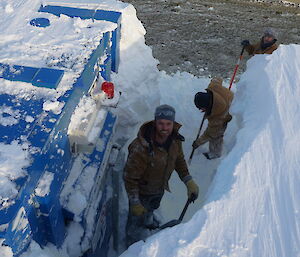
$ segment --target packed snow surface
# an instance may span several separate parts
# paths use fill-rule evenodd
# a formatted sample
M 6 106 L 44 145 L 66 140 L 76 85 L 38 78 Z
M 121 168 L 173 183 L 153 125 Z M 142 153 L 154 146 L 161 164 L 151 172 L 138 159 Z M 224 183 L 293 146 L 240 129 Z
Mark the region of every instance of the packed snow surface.
M 189 171 L 199 185 L 202 195 L 206 192 L 203 181 L 213 179 L 206 174 L 216 174 L 206 195 L 188 208 L 194 211 L 186 214 L 192 219 L 175 227 L 166 229 L 150 237 L 144 242 L 137 242 L 120 256 L 125 257 L 156 257 L 181 256 L 214 257 L 218 256 L 227 257 L 299 257 L 300 247 L 300 209 L 299 166 L 300 162 L 299 127 L 300 117 L 298 113 L 300 105 L 298 98 L 300 94 L 300 45 L 283 45 L 271 55 L 255 56 L 248 61 L 246 70 L 238 84 L 234 85 L 235 98 L 231 110 L 234 117 L 229 125 L 225 135 L 224 155 L 220 160 L 208 161 L 201 154 L 207 146 L 196 151 Z M 145 121 L 152 119 L 154 110 L 157 105 L 165 103 L 170 104 L 176 108 L 176 120 L 183 125 L 181 132 L 186 138 L 184 145 L 186 157 L 190 154 L 192 141 L 197 133 L 202 116 L 193 103 L 194 94 L 205 89 L 209 82 L 209 78 L 198 78 L 186 73 L 178 73 L 171 76 L 157 70 L 157 62 L 152 56 L 151 49 L 145 45 L 144 39 L 145 31 L 142 25 L 136 18 L 135 9 L 131 6 L 120 8 L 120 2 L 115 2 L 115 7 L 122 12 L 121 59 L 119 73 L 113 76 L 113 80 L 123 93 L 117 110 L 119 124 L 116 137 L 130 139 L 134 138 L 140 125 Z M 23 257 L 81 256 L 82 251 L 79 241 L 83 233 L 81 226 L 74 222 L 69 227 L 68 234 L 62 249 L 58 250 L 50 244 L 42 250 L 34 241 Z M 185 186 L 174 175 L 171 181 L 172 194 L 165 194 L 160 213 L 167 220 L 177 218 L 186 199 Z M 22 2 L 6 1 L 5 13 L 12 13 Z M 2 245 L 0 251 L 5 257 L 12 256 L 10 249 Z M 108 1 L 108 9 L 114 8 L 114 1 Z M 78 207 L 78 214 L 86 203 L 83 201 Z M 81 201 L 79 196 L 74 202 L 73 208 Z M 84 1 L 77 0 L 77 5 Z

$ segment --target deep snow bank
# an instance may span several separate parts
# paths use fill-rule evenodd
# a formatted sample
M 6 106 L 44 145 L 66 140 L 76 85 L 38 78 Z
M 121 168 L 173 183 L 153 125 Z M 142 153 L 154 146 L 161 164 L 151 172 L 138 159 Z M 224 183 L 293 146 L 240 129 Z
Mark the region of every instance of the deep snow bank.
M 120 256 L 147 256 L 151 257 L 184 256 L 210 257 L 223 256 L 247 256 L 298 257 L 300 250 L 300 205 L 299 200 L 300 194 L 299 181 L 300 147 L 298 143 L 300 139 L 299 125 L 300 121 L 300 103 L 298 99 L 300 94 L 300 45 L 279 46 L 281 47 L 271 55 L 262 55 L 251 58 L 248 62 L 246 71 L 237 85 L 237 90 L 231 111 L 235 116 L 239 128 L 234 146 L 228 154 L 221 162 L 218 168 L 210 194 L 203 209 L 198 211 L 189 222 L 164 231 L 149 238 L 146 243 L 138 242 Z M 232 130 L 234 124 L 230 124 L 228 131 Z

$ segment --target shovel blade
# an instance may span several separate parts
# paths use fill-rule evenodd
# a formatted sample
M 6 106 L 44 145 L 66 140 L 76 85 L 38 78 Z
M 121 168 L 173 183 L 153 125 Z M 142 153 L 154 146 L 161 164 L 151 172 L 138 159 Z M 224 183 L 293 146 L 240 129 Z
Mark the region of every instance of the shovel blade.
M 179 220 L 172 220 L 159 227 L 159 229 L 162 229 L 160 230 L 164 229 L 168 227 L 172 227 L 176 225 L 180 224 L 181 221 Z

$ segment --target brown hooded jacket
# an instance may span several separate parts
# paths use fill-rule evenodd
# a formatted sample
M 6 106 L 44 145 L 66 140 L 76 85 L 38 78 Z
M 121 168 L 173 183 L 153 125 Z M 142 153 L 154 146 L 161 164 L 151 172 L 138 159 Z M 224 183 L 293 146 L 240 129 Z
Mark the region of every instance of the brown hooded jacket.
M 174 169 L 176 170 L 181 180 L 185 182 L 190 176 L 184 156 L 182 148 L 182 142 L 184 139 L 178 132 L 181 125 L 174 121 L 174 127 L 168 151 L 165 148 L 157 146 L 152 140 L 152 136 L 155 130 L 155 124 L 153 120 L 142 125 L 140 129 L 137 137 L 128 147 L 129 152 L 128 157 L 124 171 L 124 176 L 125 186 L 130 202 L 134 203 L 139 202 L 139 194 L 148 195 L 163 194 L 164 190 L 169 190 L 168 181 Z
M 212 108 L 210 114 L 205 117 L 208 119 L 208 127 L 204 132 L 196 141 L 198 145 L 203 144 L 207 142 L 211 139 L 217 138 L 223 136 L 224 130 L 224 126 L 230 121 L 232 117 L 229 113 L 229 109 L 233 98 L 233 93 L 229 89 L 222 86 L 222 78 L 215 78 L 211 80 L 211 82 L 206 90 L 211 92 L 213 97 Z

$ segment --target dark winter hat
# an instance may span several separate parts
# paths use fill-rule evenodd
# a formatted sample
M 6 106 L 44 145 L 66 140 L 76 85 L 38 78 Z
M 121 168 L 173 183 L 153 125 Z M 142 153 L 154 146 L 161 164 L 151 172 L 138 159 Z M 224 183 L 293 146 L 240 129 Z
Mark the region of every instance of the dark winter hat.
M 273 37 L 275 39 L 276 38 L 276 34 L 274 30 L 271 28 L 266 28 L 264 31 L 263 37 L 264 36 Z
M 175 110 L 172 106 L 164 104 L 157 107 L 155 111 L 155 120 L 164 119 L 172 121 L 176 120 L 175 119 Z
M 205 92 L 200 92 L 196 93 L 196 94 L 194 98 L 194 102 L 197 108 L 201 109 L 202 108 L 208 109 L 210 107 L 211 103 L 211 95 L 209 93 Z

